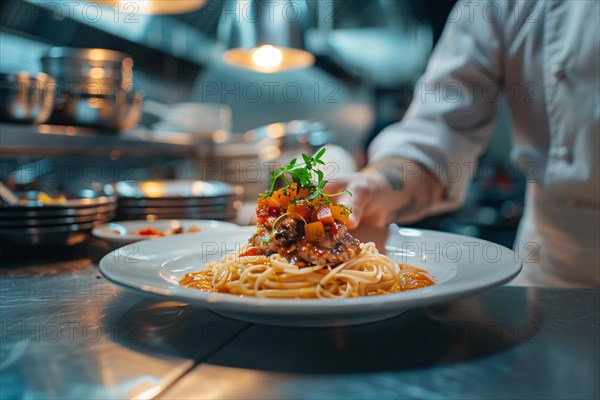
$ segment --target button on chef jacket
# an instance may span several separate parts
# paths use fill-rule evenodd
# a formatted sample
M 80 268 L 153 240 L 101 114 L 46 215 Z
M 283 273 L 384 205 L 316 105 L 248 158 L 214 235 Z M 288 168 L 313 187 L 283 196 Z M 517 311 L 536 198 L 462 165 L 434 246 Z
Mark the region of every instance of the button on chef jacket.
M 418 161 L 435 173 L 446 188 L 446 198 L 436 211 L 454 209 L 462 202 L 477 159 L 485 147 L 498 112 L 500 93 L 507 99 L 511 116 L 513 149 L 510 157 L 524 172 L 528 181 L 524 212 L 514 249 L 524 262 L 524 269 L 514 283 L 545 286 L 600 287 L 600 175 L 599 171 L 600 99 L 600 34 L 599 29 L 600 1 L 514 1 L 508 2 L 465 1 L 457 3 L 450 15 L 441 39 L 433 53 L 425 73 L 416 86 L 414 99 L 404 119 L 381 132 L 368 149 L 371 162 L 391 156 L 399 156 Z

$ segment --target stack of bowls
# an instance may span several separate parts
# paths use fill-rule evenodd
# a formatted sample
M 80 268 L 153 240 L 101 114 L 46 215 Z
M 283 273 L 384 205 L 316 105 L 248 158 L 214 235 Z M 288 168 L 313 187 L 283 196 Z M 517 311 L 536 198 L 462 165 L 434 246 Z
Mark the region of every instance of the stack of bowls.
M 163 181 L 123 182 L 115 183 L 115 191 L 118 197 L 118 203 L 117 220 L 130 220 L 191 219 L 234 220 L 241 205 L 240 197 L 243 191 L 241 187 L 237 187 L 218 181 L 170 180 Z
M 36 200 L 27 201 L 19 204 L 0 204 L 0 241 L 4 244 L 27 245 L 50 245 L 67 246 L 80 243 L 87 239 L 91 231 L 95 226 L 104 224 L 114 217 L 117 205 L 115 196 L 99 191 L 88 189 L 83 189 L 66 195 L 64 201 L 45 202 Z M 40 198 L 34 193 L 27 193 L 27 198 Z

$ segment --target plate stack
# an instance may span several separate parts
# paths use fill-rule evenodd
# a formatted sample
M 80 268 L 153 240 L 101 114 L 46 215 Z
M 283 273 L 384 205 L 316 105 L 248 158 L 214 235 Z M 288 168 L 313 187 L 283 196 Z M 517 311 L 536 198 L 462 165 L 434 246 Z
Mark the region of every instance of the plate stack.
M 117 220 L 134 220 L 145 219 L 150 221 L 164 219 L 197 219 L 234 220 L 241 205 L 240 199 L 244 189 L 217 181 L 169 180 L 164 181 L 120 182 L 115 185 L 115 191 L 118 197 Z
M 105 193 L 89 189 L 85 189 L 65 195 L 64 200 L 41 201 L 37 199 L 14 205 L 0 204 L 0 240 L 3 244 L 26 245 L 44 245 L 69 246 L 83 242 L 95 226 L 104 224 L 114 217 L 116 208 L 116 197 Z M 27 198 L 39 199 L 36 193 L 28 193 Z

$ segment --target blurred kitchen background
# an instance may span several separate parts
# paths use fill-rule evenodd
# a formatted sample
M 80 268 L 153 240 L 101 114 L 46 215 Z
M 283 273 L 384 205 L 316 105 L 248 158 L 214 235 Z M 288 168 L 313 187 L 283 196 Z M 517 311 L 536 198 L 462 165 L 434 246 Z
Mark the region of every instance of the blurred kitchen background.
M 386 126 L 401 119 L 411 99 L 416 80 L 421 75 L 455 1 L 448 0 L 372 1 L 329 0 L 257 1 L 186 0 L 182 1 L 114 1 L 4 0 L 0 6 L 0 71 L 2 75 L 2 122 L 0 126 L 0 178 L 13 190 L 24 192 L 33 189 L 55 194 L 73 187 L 106 185 L 121 181 L 180 179 L 220 180 L 244 188 L 244 199 L 253 200 L 265 187 L 270 167 L 299 154 L 329 144 L 329 160 L 337 166 L 331 172 L 360 168 L 365 163 L 365 149 L 374 135 Z M 477 236 L 511 247 L 521 212 L 525 180 L 509 162 L 510 141 L 509 126 L 504 107 L 487 152 L 483 156 L 462 210 L 430 218 L 414 226 Z M 52 104 L 45 110 L 44 105 L 26 104 L 37 96 Z M 114 50 L 96 53 L 71 48 Z M 245 224 L 245 214 L 233 219 Z

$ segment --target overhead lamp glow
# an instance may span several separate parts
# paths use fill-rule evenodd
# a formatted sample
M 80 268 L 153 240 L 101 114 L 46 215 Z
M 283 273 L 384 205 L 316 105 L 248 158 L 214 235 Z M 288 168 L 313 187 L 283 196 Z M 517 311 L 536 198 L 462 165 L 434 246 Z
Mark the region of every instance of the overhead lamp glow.
M 90 1 L 107 6 L 112 8 L 117 7 L 124 12 L 127 12 L 131 14 L 176 14 L 190 12 L 195 10 L 203 6 L 206 0 L 121 0 L 88 0 Z
M 145 13 L 151 12 L 150 11 L 151 5 L 151 1 L 149 0 L 140 0 L 136 1 L 137 8 L 138 7 L 140 12 Z M 123 8 L 125 2 L 121 0 L 119 2 Z
M 222 57 L 224 62 L 231 65 L 264 73 L 273 73 L 288 70 L 308 67 L 314 64 L 315 58 L 310 52 L 306 51 L 304 40 L 305 32 L 311 22 L 308 8 L 305 0 L 279 0 L 275 2 L 271 0 L 228 0 L 224 5 L 220 21 L 218 34 L 220 42 L 224 45 L 225 49 Z M 246 10 L 243 18 L 239 18 L 239 14 L 234 10 Z
M 271 70 L 275 69 L 280 66 L 283 60 L 283 55 L 282 51 L 275 47 L 271 45 L 264 45 L 257 48 L 253 49 L 250 53 L 252 61 L 258 69 Z
M 241 48 L 237 48 L 228 50 L 223 53 L 223 61 L 228 64 L 238 67 L 264 73 L 273 73 L 282 71 L 309 67 L 314 64 L 315 60 L 314 56 L 310 53 L 300 49 L 281 47 L 269 45 L 264 45 L 253 48 L 250 52 Z

